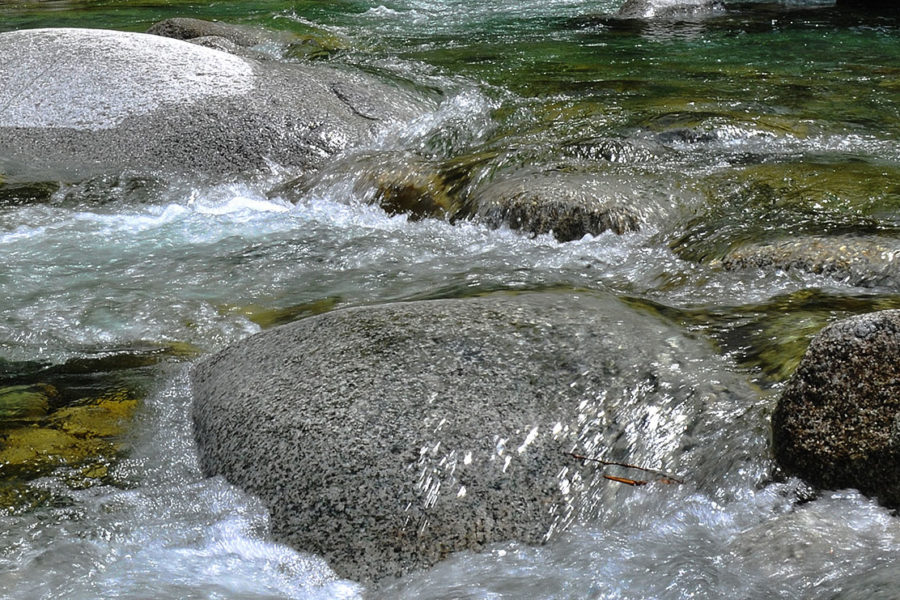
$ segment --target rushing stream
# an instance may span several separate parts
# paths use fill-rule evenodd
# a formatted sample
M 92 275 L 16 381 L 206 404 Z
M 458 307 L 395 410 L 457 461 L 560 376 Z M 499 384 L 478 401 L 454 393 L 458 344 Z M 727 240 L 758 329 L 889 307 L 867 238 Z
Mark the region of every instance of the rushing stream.
M 621 0 L 373 0 L 243 2 L 51 1 L 0 3 L 0 32 L 35 27 L 79 26 L 141 31 L 164 17 L 193 16 L 292 31 L 311 38 L 308 52 L 283 56 L 281 47 L 262 48 L 280 60 L 313 60 L 360 68 L 400 81 L 436 100 L 435 110 L 384 131 L 377 139 L 330 164 L 301 190 L 284 184 L 297 175 L 274 163 L 267 172 L 219 181 L 114 173 L 86 181 L 4 181 L 0 162 L 0 391 L 19 385 L 48 394 L 50 408 L 37 425 L 0 422 L 0 597 L 13 599 L 178 598 L 515 598 L 900 599 L 900 519 L 854 490 L 812 492 L 798 480 L 779 477 L 767 449 L 767 417 L 812 334 L 841 316 L 900 306 L 900 17 L 838 11 L 826 0 L 733 3 L 677 18 L 617 19 Z M 416 299 L 462 297 L 498 290 L 550 289 L 597 289 L 709 342 L 711 354 L 756 386 L 756 406 L 722 408 L 722 417 L 753 411 L 755 427 L 733 441 L 759 450 L 753 464 L 742 464 L 742 448 L 722 448 L 728 474 L 718 485 L 674 490 L 620 488 L 599 515 L 539 547 L 500 543 L 481 554 L 464 553 L 376 590 L 336 578 L 323 560 L 268 541 L 262 505 L 219 479 L 201 476 L 190 430 L 190 362 L 262 329 L 337 308 Z M 472 220 L 413 219 L 375 206 L 372 172 L 381 165 L 419 165 L 461 196 L 500 174 L 587 173 L 613 201 L 639 207 L 641 230 L 620 235 L 610 231 L 564 243 Z M 793 239 L 874 243 L 889 260 L 823 268 L 776 268 L 761 262 L 729 269 L 735 250 Z M 90 420 L 118 418 L 121 426 L 103 429 Z M 20 450 L 41 443 L 56 449 L 41 454 Z

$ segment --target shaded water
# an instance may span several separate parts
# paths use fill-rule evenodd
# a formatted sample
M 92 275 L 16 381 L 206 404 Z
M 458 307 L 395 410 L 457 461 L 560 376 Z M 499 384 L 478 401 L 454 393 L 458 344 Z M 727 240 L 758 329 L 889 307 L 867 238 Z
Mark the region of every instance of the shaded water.
M 97 457 L 0 466 L 5 512 L 0 518 L 0 596 L 11 598 L 341 598 L 366 593 L 358 584 L 336 580 L 322 560 L 265 541 L 266 521 L 261 506 L 221 481 L 201 478 L 191 438 L 186 370 L 191 360 L 269 326 L 339 307 L 411 299 L 467 296 L 491 290 L 565 288 L 599 290 L 711 341 L 732 370 L 759 384 L 755 406 L 710 407 L 725 421 L 743 419 L 748 429 L 728 433 L 721 452 L 729 476 L 704 486 L 607 490 L 609 505 L 598 516 L 540 548 L 503 543 L 480 555 L 464 554 L 368 594 L 388 598 L 896 598 L 900 583 L 900 523 L 884 509 L 849 490 L 812 495 L 797 480 L 777 481 L 766 449 L 767 418 L 778 392 L 815 330 L 844 315 L 900 306 L 900 274 L 891 265 L 877 278 L 850 270 L 724 268 L 730 252 L 752 245 L 805 237 L 876 241 L 890 251 L 900 249 L 900 22 L 894 17 L 837 12 L 827 2 L 727 3 L 726 9 L 677 19 L 625 20 L 614 18 L 620 1 L 400 1 L 392 2 L 20 2 L 0 5 L 0 29 L 76 25 L 141 30 L 160 18 L 185 14 L 286 29 L 338 44 L 314 58 L 364 68 L 417 86 L 438 101 L 438 107 L 336 162 L 297 192 L 279 186 L 297 175 L 280 169 L 216 183 L 117 173 L 85 182 L 0 181 L 0 387 L 44 382 L 59 390 L 39 428 L 52 429 L 56 412 L 119 389 L 143 398 L 131 428 L 104 436 Z M 475 221 L 414 220 L 373 207 L 372 171 L 386 162 L 433 172 L 455 202 L 465 204 L 491 181 L 549 173 L 573 173 L 599 181 L 610 200 L 639 206 L 642 230 L 620 236 L 609 232 L 560 245 L 552 236 L 530 236 Z M 3 424 L 4 439 L 34 422 Z M 743 463 L 746 447 L 759 448 L 750 464 Z

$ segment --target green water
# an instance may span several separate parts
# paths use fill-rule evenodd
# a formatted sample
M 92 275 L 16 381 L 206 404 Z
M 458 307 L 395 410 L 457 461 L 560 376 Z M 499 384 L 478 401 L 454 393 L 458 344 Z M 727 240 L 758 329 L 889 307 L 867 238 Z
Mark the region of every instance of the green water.
M 261 508 L 221 482 L 203 480 L 195 465 L 187 410 L 191 396 L 183 371 L 191 361 L 265 328 L 341 307 L 415 299 L 467 296 L 495 290 L 586 289 L 609 293 L 712 343 L 735 370 L 756 384 L 765 414 L 816 331 L 841 316 L 900 307 L 900 259 L 900 211 L 900 17 L 838 10 L 827 2 L 727 2 L 723 10 L 675 19 L 617 19 L 618 0 L 298 2 L 0 2 L 0 32 L 39 27 L 92 27 L 139 31 L 166 17 L 188 16 L 290 31 L 310 42 L 313 52 L 266 48 L 277 60 L 313 60 L 372 72 L 417 90 L 438 102 L 435 112 L 389 134 L 382 145 L 342 157 L 296 198 L 275 194 L 295 173 L 250 176 L 216 183 L 148 181 L 116 173 L 89 181 L 5 181 L 0 182 L 0 389 L 51 385 L 55 392 L 0 425 L 0 440 L 18 439 L 26 432 L 57 440 L 77 422 L 68 409 L 130 410 L 132 398 L 141 401 L 122 432 L 98 429 L 31 462 L 0 465 L 0 501 L 6 506 L 0 550 L 0 598 L 170 597 L 199 598 L 357 597 L 360 587 L 335 580 L 321 562 L 264 541 Z M 900 543 L 897 519 L 853 492 L 819 498 L 796 511 L 789 509 L 798 484 L 766 481 L 725 507 L 704 496 L 661 507 L 653 520 L 632 505 L 623 519 L 586 529 L 547 549 L 506 548 L 466 558 L 397 584 L 385 597 L 730 598 L 893 598 L 900 581 L 895 562 Z M 491 183 L 537 176 L 599 181 L 611 200 L 639 209 L 641 230 L 619 236 L 610 232 L 569 242 L 490 227 L 451 212 L 475 204 Z M 450 208 L 439 219 L 405 219 L 368 204 L 380 168 L 412 165 Z M 655 569 L 682 585 L 669 588 L 645 574 Z M 767 530 L 788 541 L 772 545 Z

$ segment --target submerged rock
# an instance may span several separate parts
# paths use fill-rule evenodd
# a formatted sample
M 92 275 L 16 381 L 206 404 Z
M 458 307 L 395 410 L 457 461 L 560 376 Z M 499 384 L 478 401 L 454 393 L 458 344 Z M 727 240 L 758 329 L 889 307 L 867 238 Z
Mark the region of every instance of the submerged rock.
M 51 402 L 58 396 L 58 392 L 53 386 L 45 384 L 35 384 L 31 385 L 19 385 L 0 388 L 0 424 L 18 421 L 26 421 L 35 420 L 45 416 L 50 409 Z
M 0 33 L 0 56 L 4 56 L 4 68 L 0 73 L 0 149 L 6 170 L 15 165 L 37 180 L 49 180 L 53 175 L 82 178 L 127 169 L 137 173 L 227 174 L 267 169 L 271 162 L 300 169 L 313 168 L 338 152 L 370 138 L 377 129 L 390 121 L 410 118 L 424 109 L 415 95 L 365 74 L 338 70 L 319 65 L 260 62 L 178 40 L 153 35 L 86 29 L 41 29 Z
M 846 319 L 825 328 L 814 338 L 796 371 L 784 390 L 772 419 L 774 449 L 777 460 L 787 472 L 799 475 L 814 485 L 825 488 L 854 487 L 890 506 L 900 506 L 900 310 L 887 310 Z
M 430 566 L 454 551 L 481 550 L 488 543 L 510 539 L 539 545 L 580 517 L 588 518 L 618 494 L 631 492 L 602 478 L 602 472 L 567 455 L 572 451 L 692 474 L 696 482 L 711 481 L 721 493 L 725 474 L 747 457 L 765 453 L 764 417 L 750 410 L 756 396 L 743 381 L 725 371 L 710 356 L 710 348 L 678 330 L 611 297 L 587 293 L 535 293 L 406 303 L 334 311 L 260 333 L 196 365 L 193 375 L 195 434 L 204 473 L 219 475 L 261 498 L 270 511 L 274 537 L 299 549 L 323 555 L 340 576 L 367 581 Z
M 728 253 L 721 261 L 723 267 L 730 270 L 750 268 L 790 270 L 794 269 L 827 276 L 854 286 L 867 287 L 900 285 L 900 244 L 892 241 L 851 237 L 802 237 L 765 244 L 754 244 L 737 248 Z
M 494 227 L 504 226 L 536 235 L 552 233 L 558 241 L 565 242 L 610 231 L 620 234 L 638 230 L 644 219 L 631 190 L 619 187 L 599 176 L 577 173 L 549 171 L 536 173 L 531 172 L 515 174 L 492 182 L 475 193 L 471 211 L 474 217 Z

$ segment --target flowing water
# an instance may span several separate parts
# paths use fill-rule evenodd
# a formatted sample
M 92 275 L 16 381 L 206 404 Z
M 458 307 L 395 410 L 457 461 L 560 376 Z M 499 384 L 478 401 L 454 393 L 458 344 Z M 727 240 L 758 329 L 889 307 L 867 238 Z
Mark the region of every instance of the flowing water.
M 0 388 L 37 390 L 47 398 L 44 410 L 0 423 L 0 598 L 358 598 L 752 598 L 895 599 L 900 597 L 900 519 L 852 490 L 813 493 L 797 480 L 778 478 L 766 449 L 767 415 L 812 334 L 835 318 L 900 305 L 900 274 L 897 262 L 839 269 L 722 266 L 733 249 L 791 239 L 867 241 L 895 257 L 900 247 L 900 17 L 836 11 L 828 1 L 745 2 L 669 18 L 615 19 L 620 0 L 365 0 L 274 2 L 53 1 L 0 3 L 0 31 L 47 26 L 88 26 L 140 31 L 164 17 L 187 15 L 294 31 L 312 41 L 299 55 L 263 47 L 280 60 L 317 60 L 366 69 L 417 88 L 436 100 L 436 110 L 383 132 L 376 141 L 335 161 L 299 193 L 281 185 L 296 175 L 280 168 L 216 182 L 120 173 L 85 181 L 0 182 Z M 376 590 L 336 578 L 323 560 L 267 541 L 265 510 L 220 479 L 202 478 L 190 432 L 190 361 L 270 326 L 341 307 L 402 300 L 469 296 L 489 290 L 598 289 L 710 342 L 728 366 L 759 390 L 756 407 L 721 407 L 722 418 L 750 411 L 752 427 L 721 449 L 727 475 L 718 484 L 675 491 L 619 490 L 608 508 L 542 547 L 500 543 L 482 554 L 465 553 Z M 459 198 L 500 174 L 589 173 L 612 199 L 640 206 L 642 229 L 622 236 L 607 232 L 562 244 L 549 235 L 532 236 L 472 220 L 414 219 L 373 206 L 372 171 L 377 163 L 408 164 L 412 156 Z M 37 439 L 53 449 L 28 455 Z M 758 449 L 748 465 L 741 447 Z

